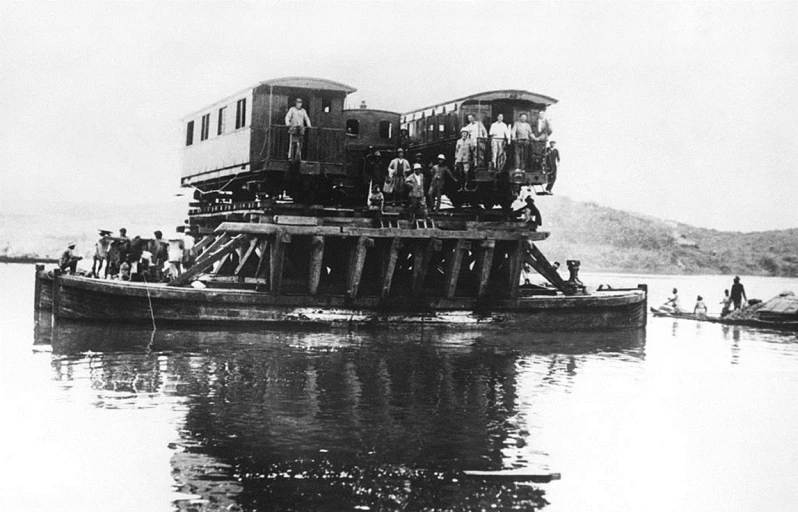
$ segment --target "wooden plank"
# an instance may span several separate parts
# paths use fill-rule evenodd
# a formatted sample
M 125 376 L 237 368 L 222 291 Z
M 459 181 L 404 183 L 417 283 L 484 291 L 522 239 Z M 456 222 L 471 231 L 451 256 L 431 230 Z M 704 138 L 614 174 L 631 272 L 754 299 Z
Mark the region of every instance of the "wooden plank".
M 481 245 L 479 249 L 480 257 L 478 298 L 482 298 L 486 293 L 492 265 L 493 255 L 495 247 L 495 240 L 485 240 Z
M 324 236 L 317 235 L 312 237 L 312 244 L 309 275 L 309 292 L 312 296 L 317 294 L 321 274 L 325 242 Z
M 238 276 L 244 267 L 246 263 L 255 249 L 259 241 L 257 237 L 252 237 L 250 241 L 250 245 L 241 259 L 239 264 L 234 273 L 235 276 Z
M 275 236 L 271 246 L 270 263 L 270 288 L 272 293 L 277 294 L 281 293 L 283 273 L 285 245 L 290 242 L 290 237 L 285 236 L 287 233 L 281 228 Z
M 224 222 L 216 228 L 216 232 L 241 233 L 256 235 L 273 235 L 279 232 L 283 232 L 292 235 L 307 235 L 311 236 L 318 235 L 330 236 L 341 235 L 341 228 L 337 226 L 303 226 L 281 225 L 265 223 L 248 223 Z
M 234 250 L 247 240 L 247 236 L 242 234 L 234 237 L 212 255 L 202 261 L 197 263 L 176 279 L 169 284 L 169 286 L 181 286 L 188 283 L 201 273 L 212 267 L 216 262 L 221 260 L 229 255 Z
M 61 309 L 61 297 L 60 283 L 62 271 L 59 269 L 55 269 L 53 272 L 52 295 L 52 313 L 54 318 L 57 319 L 61 318 L 62 314 Z
M 445 291 L 446 297 L 450 299 L 454 297 L 455 294 L 461 268 L 464 251 L 470 248 L 470 244 L 464 240 L 461 239 L 456 242 L 455 246 L 446 261 L 445 278 L 446 287 Z
M 554 286 L 564 293 L 572 293 L 567 284 L 548 261 L 539 249 L 532 242 L 527 242 L 525 249 L 525 261 L 528 263 Z
M 367 236 L 375 238 L 401 237 L 406 238 L 421 238 L 456 239 L 479 240 L 489 239 L 502 240 L 513 240 L 526 239 L 538 241 L 548 238 L 549 232 L 538 232 L 530 230 L 502 230 L 498 229 L 488 230 L 444 230 L 435 228 L 427 229 L 381 228 L 349 227 L 341 227 L 342 234 L 350 236 Z
M 260 253 L 260 257 L 258 265 L 256 272 L 255 277 L 260 278 L 266 277 L 266 272 L 268 268 L 267 262 L 268 260 L 266 251 L 267 251 L 269 242 L 267 238 L 263 238 L 258 249 Z
M 34 289 L 34 320 L 38 320 L 38 315 L 40 310 L 41 292 L 41 281 L 39 277 L 40 272 L 44 272 L 44 265 L 40 264 L 36 264 L 34 274 L 35 278 Z
M 199 254 L 216 239 L 217 234 L 211 234 L 206 236 L 200 241 L 194 245 L 195 254 Z
M 227 233 L 223 233 L 217 237 L 215 241 L 209 245 L 207 249 L 201 254 L 196 258 L 195 265 L 201 263 L 208 258 L 210 258 L 219 248 L 228 243 L 231 238 L 231 235 Z
M 400 238 L 393 238 L 384 258 L 383 269 L 383 280 L 381 292 L 381 297 L 385 298 L 389 296 L 393 277 L 395 270 L 398 257 L 398 253 L 403 244 L 403 240 Z
M 510 266 L 509 271 L 508 282 L 510 298 L 515 299 L 518 294 L 518 290 L 520 282 L 520 277 L 523 269 L 524 253 L 526 241 L 521 240 L 516 243 L 509 253 L 509 260 Z
M 292 225 L 296 226 L 300 225 L 305 226 L 316 226 L 320 225 L 320 219 L 316 217 L 299 216 L 283 215 L 274 215 L 274 223 L 281 225 Z
M 364 265 L 366 257 L 367 246 L 369 245 L 369 238 L 361 235 L 358 239 L 350 255 L 348 276 L 349 276 L 347 293 L 350 298 L 356 298 L 358 293 Z

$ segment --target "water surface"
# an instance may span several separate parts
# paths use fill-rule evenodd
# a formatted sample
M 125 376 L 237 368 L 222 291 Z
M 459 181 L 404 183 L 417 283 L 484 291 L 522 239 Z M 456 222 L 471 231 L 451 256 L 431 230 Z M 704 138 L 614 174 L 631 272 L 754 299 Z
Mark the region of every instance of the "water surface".
M 795 510 L 798 505 L 795 428 L 798 423 L 798 340 L 792 334 L 652 317 L 646 330 L 609 333 L 454 332 L 444 330 L 378 331 L 192 330 L 61 323 L 53 329 L 45 321 L 35 325 L 32 309 L 33 266 L 0 265 L 0 408 L 4 418 L 0 443 L 0 510 L 307 510 L 534 509 L 557 511 L 602 510 Z M 647 281 L 653 305 L 664 300 L 674 285 L 680 288 L 684 301 L 700 292 L 714 312 L 729 277 L 614 276 L 585 275 L 588 284 L 634 285 Z M 563 480 L 536 484 L 488 483 L 463 477 L 462 470 L 523 468 L 536 473 L 560 472 Z M 749 296 L 766 299 L 784 289 L 798 290 L 796 279 L 743 278 Z

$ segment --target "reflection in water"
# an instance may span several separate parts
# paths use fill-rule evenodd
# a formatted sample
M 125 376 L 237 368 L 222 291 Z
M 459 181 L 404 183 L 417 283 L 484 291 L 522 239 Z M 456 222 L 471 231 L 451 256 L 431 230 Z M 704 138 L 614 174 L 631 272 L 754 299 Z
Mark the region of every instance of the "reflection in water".
M 526 484 L 465 479 L 462 470 L 496 470 L 520 466 L 539 473 L 551 469 L 527 417 L 534 408 L 535 391 L 519 396 L 520 376 L 547 386 L 571 387 L 584 357 L 597 352 L 642 360 L 645 331 L 559 335 L 534 333 L 370 332 L 164 330 L 59 322 L 52 332 L 53 368 L 61 381 L 71 381 L 74 372 L 88 373 L 93 389 L 100 391 L 97 407 L 114 408 L 135 396 L 138 407 L 173 396 L 183 397 L 187 411 L 179 442 L 174 444 L 173 473 L 180 491 L 216 505 L 245 508 L 350 510 L 354 505 L 386 509 L 523 507 L 539 508 L 545 505 L 541 489 Z

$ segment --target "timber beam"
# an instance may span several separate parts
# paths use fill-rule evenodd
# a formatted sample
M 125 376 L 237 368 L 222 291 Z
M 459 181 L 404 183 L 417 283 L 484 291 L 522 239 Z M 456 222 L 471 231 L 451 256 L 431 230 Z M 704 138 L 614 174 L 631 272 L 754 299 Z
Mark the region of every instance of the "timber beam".
M 478 252 L 479 271 L 478 292 L 477 294 L 478 298 L 483 298 L 486 293 L 492 265 L 495 246 L 495 240 L 485 240 L 480 245 Z
M 202 261 L 197 263 L 169 284 L 169 286 L 181 286 L 188 283 L 200 274 L 211 268 L 217 262 L 225 258 L 233 251 L 248 240 L 247 235 L 239 234 L 231 239 L 220 248 Z
M 348 274 L 347 295 L 351 298 L 357 297 L 366 257 L 366 252 L 369 247 L 374 247 L 374 240 L 368 237 L 360 236 L 354 246 L 350 254 Z
M 415 248 L 414 255 L 412 293 L 414 298 L 420 296 L 423 289 L 423 285 L 427 274 L 431 257 L 433 252 L 441 250 L 441 240 L 431 239 L 425 241 L 419 242 Z
M 470 242 L 461 239 L 456 241 L 455 245 L 448 257 L 447 256 L 445 271 L 445 281 L 446 285 L 445 293 L 446 297 L 450 299 L 455 296 L 463 259 L 463 255 L 465 251 L 470 250 L 471 246 Z
M 321 275 L 322 266 L 325 243 L 324 236 L 316 235 L 312 239 L 312 243 L 309 274 L 309 292 L 312 296 L 317 294 Z
M 280 229 L 275 235 L 273 243 L 271 244 L 270 263 L 270 289 L 273 294 L 281 294 L 283 273 L 285 248 L 286 244 L 291 243 L 291 235 Z
M 403 240 L 400 238 L 394 238 L 384 254 L 383 263 L 383 279 L 381 293 L 381 297 L 385 298 L 389 296 L 390 292 L 399 252 L 403 245 Z

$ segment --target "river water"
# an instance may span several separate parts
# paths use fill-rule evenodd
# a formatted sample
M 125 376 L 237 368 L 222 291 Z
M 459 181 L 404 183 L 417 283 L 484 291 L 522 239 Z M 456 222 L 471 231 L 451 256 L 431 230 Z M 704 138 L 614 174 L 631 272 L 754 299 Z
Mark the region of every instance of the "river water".
M 228 331 L 94 325 L 33 321 L 33 266 L 0 264 L 0 510 L 70 511 L 187 510 L 472 510 L 621 511 L 798 510 L 798 340 L 794 334 L 651 317 L 646 330 L 596 334 L 573 333 L 410 331 L 281 331 L 256 328 Z M 651 305 L 662 302 L 676 285 L 687 307 L 701 293 L 715 313 L 728 276 L 643 276 L 587 274 L 587 284 L 635 285 L 649 283 Z M 548 483 L 490 482 L 468 477 L 461 471 L 515 469 L 536 473 L 561 473 L 562 478 Z M 749 296 L 766 299 L 788 288 L 798 292 L 797 279 L 742 277 Z

